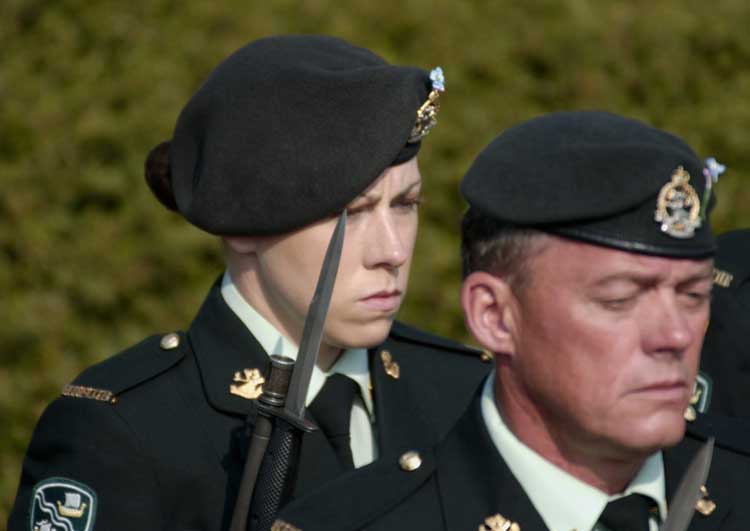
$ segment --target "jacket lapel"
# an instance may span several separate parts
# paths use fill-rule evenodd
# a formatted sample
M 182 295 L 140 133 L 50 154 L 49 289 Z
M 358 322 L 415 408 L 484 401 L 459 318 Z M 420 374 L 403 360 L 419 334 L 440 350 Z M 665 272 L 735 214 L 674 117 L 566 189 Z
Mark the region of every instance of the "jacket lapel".
M 227 305 L 222 297 L 220 279 L 213 286 L 191 326 L 188 335 L 195 354 L 205 394 L 210 404 L 222 412 L 245 416 L 254 409 L 254 401 L 231 393 L 230 389 L 235 373 L 248 369 L 258 369 L 262 375 L 267 374 L 269 363 L 267 354 L 241 321 Z
M 714 531 L 722 529 L 730 512 L 732 496 L 731 486 L 721 475 L 719 470 L 721 466 L 717 459 L 719 450 L 717 448 L 714 455 L 706 486 L 708 493 L 707 498 L 715 504 L 715 509 L 708 515 L 704 515 L 696 510 L 688 528 L 691 531 Z M 664 461 L 666 480 L 667 501 L 671 501 L 682 477 L 692 459 L 705 441 L 697 440 L 687 436 L 675 447 L 664 451 Z
M 481 387 L 466 414 L 438 451 L 439 488 L 447 529 L 475 529 L 489 517 L 498 515 L 518 524 L 523 531 L 547 531 L 547 528 L 531 502 L 495 447 L 485 427 L 479 399 Z
M 491 364 L 481 362 L 473 355 L 442 352 L 433 345 L 404 340 L 399 334 L 402 325 L 396 321 L 391 335 L 382 346 L 370 351 L 370 366 L 379 450 L 381 455 L 395 455 L 416 447 L 432 447 L 442 440 L 467 408 L 473 394 L 491 368 Z M 440 355 L 439 363 L 434 359 Z

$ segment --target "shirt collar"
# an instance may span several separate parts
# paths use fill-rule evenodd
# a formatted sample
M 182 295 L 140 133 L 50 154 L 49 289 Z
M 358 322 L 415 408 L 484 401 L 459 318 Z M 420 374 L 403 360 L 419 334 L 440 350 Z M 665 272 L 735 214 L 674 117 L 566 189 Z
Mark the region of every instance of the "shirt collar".
M 240 319 L 267 353 L 285 356 L 296 360 L 298 352 L 298 345 L 282 334 L 266 319 L 250 305 L 240 293 L 233 281 L 228 271 L 223 275 L 221 290 L 222 296 L 229 307 Z M 370 377 L 367 350 L 363 348 L 346 349 L 328 371 L 322 371 L 318 366 L 314 366 L 310 384 L 306 398 L 306 405 L 310 404 L 322 387 L 327 377 L 335 372 L 348 376 L 359 385 L 362 399 L 371 419 L 374 420 L 374 407 L 370 392 Z
M 560 530 L 589 530 L 593 528 L 608 502 L 632 493 L 645 494 L 656 501 L 663 521 L 666 515 L 665 476 L 661 451 L 649 457 L 624 492 L 611 496 L 579 480 L 545 459 L 520 441 L 508 428 L 498 410 L 495 400 L 494 390 L 495 374 L 491 372 L 485 383 L 481 399 L 482 415 L 491 438 L 509 468 L 521 485 L 549 529 Z

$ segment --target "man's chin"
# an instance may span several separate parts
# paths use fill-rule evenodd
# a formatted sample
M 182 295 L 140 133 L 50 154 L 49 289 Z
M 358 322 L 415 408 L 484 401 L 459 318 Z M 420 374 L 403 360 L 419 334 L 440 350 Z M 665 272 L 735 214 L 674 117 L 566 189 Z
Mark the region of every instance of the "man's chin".
M 652 453 L 664 448 L 668 448 L 676 445 L 683 439 L 686 427 L 686 423 L 682 413 L 678 414 L 658 415 L 640 428 L 633 431 L 633 438 L 634 444 L 638 446 L 640 451 L 647 453 Z

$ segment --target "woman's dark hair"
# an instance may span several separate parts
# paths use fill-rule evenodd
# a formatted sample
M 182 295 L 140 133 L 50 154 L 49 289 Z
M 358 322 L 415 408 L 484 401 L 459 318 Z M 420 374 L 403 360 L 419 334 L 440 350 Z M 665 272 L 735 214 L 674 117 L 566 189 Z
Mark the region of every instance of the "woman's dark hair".
M 152 192 L 161 203 L 170 210 L 178 211 L 172 188 L 169 155 L 170 142 L 166 141 L 159 144 L 151 150 L 147 157 L 145 164 L 145 179 Z

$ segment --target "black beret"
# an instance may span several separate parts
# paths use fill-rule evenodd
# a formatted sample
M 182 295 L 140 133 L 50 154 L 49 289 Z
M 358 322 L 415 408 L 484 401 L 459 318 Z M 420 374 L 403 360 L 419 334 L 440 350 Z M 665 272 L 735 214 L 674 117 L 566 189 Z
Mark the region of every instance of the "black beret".
M 715 240 L 708 223 L 708 214 L 713 204 L 711 175 L 691 148 L 678 137 L 637 121 L 606 112 L 577 111 L 548 114 L 514 126 L 499 135 L 479 154 L 462 181 L 461 190 L 469 205 L 484 215 L 513 226 L 532 227 L 575 239 L 640 253 L 680 257 L 709 257 L 715 250 Z
M 708 375 L 713 385 L 710 403 L 711 411 L 728 415 L 750 417 L 750 343 L 749 339 L 750 321 L 750 228 L 724 233 L 717 238 L 718 248 L 715 258 L 714 281 L 711 308 L 711 319 L 704 343 L 701 361 L 701 372 Z
M 418 109 L 427 98 L 430 87 L 428 74 L 420 68 L 390 65 L 373 53 L 334 37 L 302 35 L 270 37 L 251 42 L 223 61 L 191 98 L 179 116 L 169 151 L 171 186 L 177 209 L 193 224 L 209 232 L 222 235 L 261 235 L 287 232 L 342 211 L 346 204 L 367 188 L 388 166 L 404 162 L 417 154 L 420 139 L 432 123 L 412 136 Z

